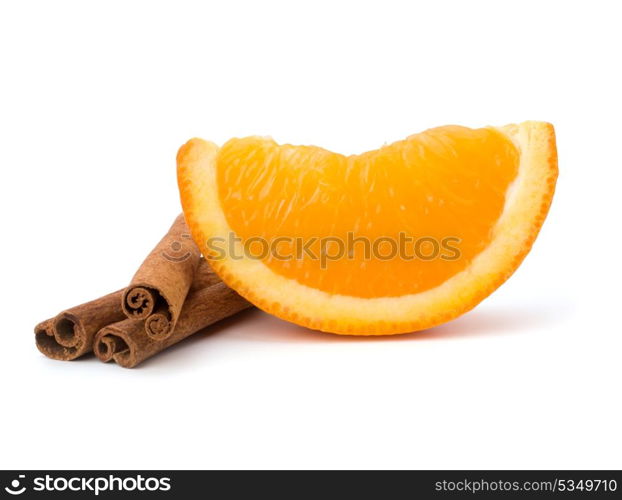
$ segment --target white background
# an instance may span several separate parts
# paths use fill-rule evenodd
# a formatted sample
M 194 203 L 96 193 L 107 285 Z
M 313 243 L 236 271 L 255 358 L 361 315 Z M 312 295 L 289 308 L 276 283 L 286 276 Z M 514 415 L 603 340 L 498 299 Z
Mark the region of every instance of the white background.
M 621 138 L 620 15 L 615 2 L 319 2 L 308 2 L 219 2 L 3 2 L 0 8 L 0 198 L 2 219 L 0 468 L 622 468 L 620 233 Z M 316 144 L 345 153 L 360 152 L 439 124 L 499 125 L 530 119 L 552 121 L 558 134 L 560 177 L 551 213 L 532 252 L 512 279 L 473 311 L 451 323 L 426 332 L 387 339 L 344 338 L 308 331 L 253 311 L 196 336 L 131 371 L 91 358 L 70 363 L 47 360 L 34 348 L 34 324 L 64 309 L 125 285 L 180 210 L 175 175 L 176 148 L 195 135 L 221 143 L 232 136 L 271 135 L 280 142 Z

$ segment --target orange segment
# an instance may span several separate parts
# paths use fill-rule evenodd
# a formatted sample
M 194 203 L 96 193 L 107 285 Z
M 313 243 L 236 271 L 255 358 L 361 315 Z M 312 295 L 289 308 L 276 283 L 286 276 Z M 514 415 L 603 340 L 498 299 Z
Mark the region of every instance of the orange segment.
M 311 146 L 279 145 L 270 139 L 255 137 L 229 140 L 222 148 L 201 139 L 192 139 L 178 153 L 178 177 L 183 210 L 194 238 L 221 278 L 246 298 L 268 312 L 307 327 L 343 334 L 394 334 L 427 328 L 454 318 L 474 307 L 509 277 L 528 252 L 544 220 L 553 195 L 557 172 L 557 159 L 552 125 L 538 121 L 496 128 L 472 129 L 454 126 L 435 128 L 361 155 L 346 156 Z M 298 253 L 299 242 L 306 243 L 310 253 Z M 216 247 L 214 241 L 233 243 Z
M 216 160 L 219 199 L 230 228 L 244 240 L 258 237 L 268 242 L 279 241 L 278 256 L 269 255 L 263 261 L 276 273 L 322 291 L 361 297 L 397 296 L 419 292 L 435 287 L 466 267 L 489 242 L 492 228 L 502 211 L 508 186 L 516 176 L 518 168 L 518 152 L 510 140 L 493 128 L 477 129 L 449 126 L 429 130 L 374 151 L 348 157 L 311 146 L 277 145 L 273 140 L 255 137 L 231 140 L 223 146 Z M 292 253 L 288 242 L 297 237 L 318 239 L 308 247 L 318 258 L 322 251 L 321 238 L 326 238 L 324 262 L 319 258 L 283 259 L 277 257 Z M 450 246 L 461 252 L 460 260 L 441 259 L 453 255 Z M 353 250 L 350 258 L 337 258 L 344 250 Z

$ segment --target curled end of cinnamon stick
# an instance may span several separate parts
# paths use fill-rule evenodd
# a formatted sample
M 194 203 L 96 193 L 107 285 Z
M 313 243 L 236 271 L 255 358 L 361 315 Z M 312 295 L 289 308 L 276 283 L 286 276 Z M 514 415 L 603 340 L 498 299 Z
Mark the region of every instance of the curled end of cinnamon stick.
M 119 365 L 127 368 L 131 368 L 137 364 L 135 346 L 131 339 L 122 332 L 115 329 L 106 327 L 101 330 L 97 335 L 94 344 L 94 354 L 103 362 L 115 361 Z
M 165 310 L 164 312 L 157 312 L 149 316 L 145 321 L 145 331 L 150 338 L 154 340 L 161 341 L 169 337 L 173 331 L 173 324 Z
M 122 304 L 123 311 L 128 318 L 135 319 L 144 319 L 153 313 L 158 303 L 164 301 L 156 290 L 143 286 L 133 286 L 127 288 L 123 295 Z
M 57 342 L 61 345 L 68 348 L 77 347 L 80 342 L 84 340 L 86 334 L 79 320 L 73 315 L 67 312 L 63 312 L 54 319 L 54 335 Z
M 94 337 L 98 330 L 107 325 L 124 318 L 124 314 L 121 309 L 122 289 L 89 302 L 71 308 L 61 312 L 55 317 L 38 324 L 35 328 L 35 338 L 37 347 L 45 356 L 58 360 L 73 360 L 91 351 Z
M 54 327 L 55 319 L 49 319 L 38 324 L 34 329 L 36 346 L 42 354 L 52 359 L 69 361 L 75 359 L 83 354 L 79 348 L 75 345 L 69 345 L 67 338 L 59 337 Z M 62 344 L 59 340 L 63 340 Z
M 138 320 L 145 320 L 145 330 L 148 336 L 154 340 L 160 341 L 166 339 L 172 334 L 174 327 L 170 304 L 168 300 L 156 289 L 148 287 L 144 285 L 137 285 L 128 288 L 124 293 L 122 303 L 124 313 L 129 319 Z

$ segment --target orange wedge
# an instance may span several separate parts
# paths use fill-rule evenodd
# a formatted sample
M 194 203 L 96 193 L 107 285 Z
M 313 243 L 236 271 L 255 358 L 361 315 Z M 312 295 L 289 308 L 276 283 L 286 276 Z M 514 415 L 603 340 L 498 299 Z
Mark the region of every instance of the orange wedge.
M 510 277 L 528 253 L 546 217 L 553 196 L 557 175 L 557 157 L 553 125 L 542 122 L 526 122 L 516 125 L 475 129 L 453 126 L 434 128 L 370 152 L 347 156 L 312 146 L 279 145 L 270 138 L 252 137 L 231 140 L 222 146 L 194 138 L 180 148 L 177 158 L 179 187 L 184 214 L 195 240 L 222 280 L 251 302 L 271 314 L 306 327 L 341 334 L 385 335 L 421 330 L 451 320 L 474 307 Z

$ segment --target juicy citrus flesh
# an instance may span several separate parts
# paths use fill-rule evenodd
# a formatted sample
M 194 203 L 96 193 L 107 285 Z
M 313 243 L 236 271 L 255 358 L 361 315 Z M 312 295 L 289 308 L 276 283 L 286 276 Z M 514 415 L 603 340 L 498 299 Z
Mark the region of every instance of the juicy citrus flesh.
M 274 272 L 310 287 L 331 293 L 362 297 L 388 297 L 416 293 L 433 288 L 467 267 L 474 257 L 490 243 L 493 226 L 503 210 L 507 188 L 517 175 L 519 154 L 511 141 L 494 128 L 471 129 L 454 125 L 432 129 L 374 151 L 348 156 L 311 146 L 279 145 L 270 139 L 255 137 L 229 140 L 220 150 L 216 164 L 220 203 L 230 227 L 243 241 L 255 243 L 255 257 L 263 257 L 264 263 Z M 273 252 L 265 252 L 266 247 L 253 240 L 258 238 L 267 242 L 278 242 Z M 299 238 L 311 252 L 296 254 L 295 238 Z
M 262 310 L 297 324 L 326 332 L 355 335 L 384 335 L 423 330 L 453 319 L 476 306 L 512 275 L 529 251 L 545 219 L 553 197 L 557 176 L 557 156 L 553 126 L 544 122 L 525 122 L 495 128 L 473 129 L 452 126 L 433 129 L 362 155 L 343 156 L 317 147 L 279 146 L 270 139 L 254 137 L 229 141 L 222 148 L 201 139 L 193 139 L 180 148 L 177 159 L 181 203 L 193 237 L 222 280 Z M 233 235 L 244 241 L 259 237 L 270 240 L 280 237 L 343 237 L 345 231 L 371 239 L 395 235 L 396 231 L 413 236 L 458 237 L 460 254 L 458 259 L 364 259 L 357 249 L 345 259 L 327 261 L 324 267 L 308 257 L 285 262 L 269 256 L 262 259 L 216 254 L 209 242 L 215 239 L 223 241 Z M 235 250 L 238 255 L 243 245 L 235 243 Z

